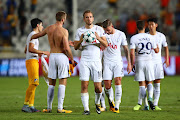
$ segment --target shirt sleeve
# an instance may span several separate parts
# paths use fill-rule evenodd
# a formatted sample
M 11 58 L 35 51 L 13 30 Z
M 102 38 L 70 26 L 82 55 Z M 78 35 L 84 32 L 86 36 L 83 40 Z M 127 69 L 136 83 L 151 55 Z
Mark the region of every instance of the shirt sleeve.
M 77 29 L 75 36 L 75 40 L 73 41 L 79 41 L 80 39 L 79 29 L 78 31 Z
M 130 49 L 135 49 L 136 48 L 135 44 L 135 40 L 134 37 L 131 37 L 130 42 Z
M 32 43 L 35 44 L 35 43 L 37 40 L 38 39 L 33 39 L 28 43 Z
M 168 46 L 167 43 L 165 35 L 163 33 L 162 38 L 162 45 L 163 47 L 167 47 Z
M 127 40 L 127 39 L 124 33 L 122 33 L 122 41 L 121 45 L 124 45 L 122 46 L 127 45 L 128 45 Z
M 98 29 L 99 33 L 99 35 L 98 33 L 99 37 L 105 37 L 105 33 L 102 27 L 99 27 L 99 31 Z

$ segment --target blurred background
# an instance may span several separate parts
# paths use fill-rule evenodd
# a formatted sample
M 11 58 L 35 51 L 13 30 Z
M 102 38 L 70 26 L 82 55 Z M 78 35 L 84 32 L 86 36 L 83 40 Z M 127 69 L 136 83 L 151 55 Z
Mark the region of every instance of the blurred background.
M 128 42 L 131 36 L 137 33 L 136 28 L 136 20 L 147 20 L 149 16 L 154 16 L 158 18 L 158 25 L 159 23 L 158 31 L 159 31 L 165 34 L 168 44 L 170 52 L 170 58 L 171 64 L 167 71 L 174 71 L 170 75 L 180 74 L 180 64 L 176 61 L 180 60 L 180 20 L 180 0 L 0 0 L 0 76 L 15 76 L 21 75 L 23 76 L 27 74 L 26 72 L 24 60 L 25 60 L 24 48 L 26 44 L 26 39 L 28 35 L 31 31 L 30 20 L 37 17 L 41 19 L 44 27 L 55 23 L 55 16 L 56 12 L 62 10 L 66 12 L 68 16 L 64 27 L 68 29 L 69 33 L 69 40 L 73 41 L 77 28 L 84 25 L 83 20 L 83 12 L 88 9 L 92 11 L 95 19 L 94 23 L 101 22 L 108 18 L 111 19 L 115 28 L 125 32 Z M 49 44 L 46 36 L 41 38 L 40 37 L 39 48 L 41 50 L 49 50 Z M 80 51 L 76 51 L 72 48 L 73 55 L 76 56 L 78 62 L 80 55 Z M 125 58 L 124 60 L 125 64 L 126 62 Z M 168 73 L 165 71 L 166 75 Z

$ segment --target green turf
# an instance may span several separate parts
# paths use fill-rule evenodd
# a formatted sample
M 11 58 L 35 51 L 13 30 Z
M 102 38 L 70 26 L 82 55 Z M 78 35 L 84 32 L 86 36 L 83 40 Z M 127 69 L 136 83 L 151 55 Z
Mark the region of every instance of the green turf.
M 66 89 L 66 95 L 64 104 L 65 108 L 74 111 L 70 114 L 60 114 L 56 113 L 57 107 L 57 92 L 58 88 L 56 85 L 55 91 L 55 95 L 53 105 L 53 113 L 26 113 L 20 112 L 24 101 L 26 88 L 28 87 L 28 81 L 27 77 L 0 77 L 0 120 L 62 120 L 66 119 L 71 120 L 75 120 L 73 119 L 80 120 L 84 119 L 87 120 L 101 120 L 99 119 L 108 120 L 114 120 L 118 119 L 122 120 L 126 119 L 133 120 L 150 120 L 154 119 L 159 120 L 180 120 L 180 92 L 179 88 L 180 82 L 180 76 L 173 76 L 167 77 L 161 82 L 161 95 L 159 105 L 162 109 L 162 111 L 141 111 L 143 110 L 137 111 L 132 111 L 133 106 L 137 104 L 138 89 L 138 83 L 133 81 L 133 77 L 124 77 L 122 81 L 123 94 L 122 97 L 122 102 L 120 106 L 120 113 L 118 114 L 113 113 L 110 111 L 104 112 L 99 115 L 95 112 L 94 98 L 94 88 L 91 80 L 89 86 L 90 102 L 90 106 L 91 116 L 82 116 L 83 108 L 80 96 L 80 82 L 77 77 L 71 77 L 68 81 Z M 47 106 L 47 96 L 46 98 L 47 92 L 47 86 L 43 78 L 40 78 L 40 84 L 37 88 L 36 91 L 35 104 L 36 108 L 41 110 Z M 107 108 L 109 108 L 108 104 L 106 99 Z

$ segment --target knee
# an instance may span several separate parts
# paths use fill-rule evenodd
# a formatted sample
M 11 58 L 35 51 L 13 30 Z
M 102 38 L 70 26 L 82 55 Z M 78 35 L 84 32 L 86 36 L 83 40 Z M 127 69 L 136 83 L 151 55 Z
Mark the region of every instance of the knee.
M 115 79 L 115 85 L 121 85 L 121 82 L 122 78 L 120 77 L 116 78 Z
M 81 92 L 84 93 L 88 92 L 88 90 L 87 86 L 81 86 Z

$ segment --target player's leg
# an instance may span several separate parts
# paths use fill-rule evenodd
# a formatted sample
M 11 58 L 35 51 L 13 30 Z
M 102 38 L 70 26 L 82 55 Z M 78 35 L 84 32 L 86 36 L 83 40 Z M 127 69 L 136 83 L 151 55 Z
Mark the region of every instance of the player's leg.
M 22 111 L 27 112 L 40 112 L 40 110 L 35 109 L 34 106 L 34 100 L 36 87 L 39 85 L 39 67 L 38 60 L 32 59 L 31 60 L 27 60 L 26 62 L 27 74 L 28 72 L 29 85 L 26 91 L 26 95 L 23 108 L 22 107 Z
M 85 61 L 81 61 L 80 64 L 80 73 L 81 87 L 81 99 L 84 109 L 83 115 L 90 115 L 89 102 L 89 100 L 88 87 L 89 81 L 90 71 L 88 66 L 90 65 Z
M 116 77 L 115 79 L 114 77 L 115 83 L 115 111 L 113 112 L 119 113 L 119 106 L 121 102 L 122 92 L 122 88 L 121 83 L 122 77 Z
M 55 54 L 52 54 L 51 52 L 49 59 L 49 65 L 48 72 L 49 84 L 47 94 L 47 109 L 43 109 L 43 112 L 47 113 L 52 112 L 52 105 L 54 97 L 54 89 L 56 84 L 57 72 L 57 68 L 55 62 L 56 64 L 55 59 Z
M 96 62 L 91 62 L 90 65 L 91 76 L 91 80 L 93 80 L 95 89 L 95 99 L 96 111 L 99 115 L 101 112 L 101 110 L 100 99 L 102 95 L 102 85 L 101 87 L 102 83 L 102 65 L 100 61 Z
M 113 67 L 115 68 L 113 69 L 115 84 L 115 111 L 113 112 L 118 113 L 119 113 L 119 106 L 121 102 L 122 92 L 122 87 L 121 82 L 122 78 L 124 75 L 123 63 L 120 62 L 120 63 L 113 64 L 115 65 Z
M 100 99 L 101 105 L 101 111 L 107 111 L 105 103 L 105 96 L 104 85 L 104 81 L 102 81 L 102 95 Z
M 56 79 L 53 79 L 49 78 L 49 84 L 47 94 L 47 109 L 43 109 L 43 112 L 47 113 L 51 113 L 52 111 L 52 105 L 54 97 L 54 90 L 56 83 Z
M 148 97 L 148 101 L 151 109 L 154 110 L 155 108 L 153 102 L 153 98 L 152 100 L 153 96 L 153 88 L 152 81 L 151 81 L 147 83 L 147 87 Z
M 160 96 L 160 79 L 158 79 L 154 81 L 154 102 L 155 110 L 161 110 L 161 108 L 159 108 L 158 104 Z
M 81 99 L 84 109 L 84 113 L 82 114 L 87 115 L 91 114 L 90 113 L 89 110 L 90 112 L 89 107 L 89 100 L 88 87 L 89 81 L 81 81 Z
M 99 115 L 101 113 L 101 109 L 99 108 L 101 108 L 100 103 L 100 99 L 102 95 L 102 89 L 101 82 L 94 82 L 95 92 L 95 103 L 96 107 L 96 111 Z
M 134 80 L 139 82 L 139 94 L 138 101 L 138 105 L 137 105 L 132 109 L 135 110 L 139 110 L 141 108 L 142 102 L 142 100 L 145 104 L 146 103 L 144 99 L 145 99 L 146 93 L 146 91 L 145 84 L 146 86 L 145 81 L 145 73 L 144 68 L 145 66 L 143 62 L 137 62 L 136 65 L 136 71 L 135 75 Z M 148 107 L 148 104 L 147 105 Z
M 63 78 L 59 80 L 58 94 L 58 108 L 57 112 L 60 113 L 71 113 L 72 111 L 71 110 L 67 110 L 63 109 L 63 105 L 65 96 L 65 90 L 67 82 L 67 78 Z
M 58 73 L 59 82 L 58 93 L 58 108 L 57 113 L 69 113 L 73 112 L 71 110 L 67 110 L 63 109 L 63 105 L 65 96 L 65 91 L 67 80 L 68 77 L 70 76 L 68 71 L 69 69 L 69 60 L 65 54 L 57 54 L 56 56 L 56 60 L 55 60 L 58 71 L 57 73 Z
M 103 71 L 103 78 L 105 86 L 105 93 L 108 99 L 108 100 L 110 107 L 110 111 L 114 111 L 115 109 L 114 98 L 114 94 L 113 90 L 111 86 L 113 75 L 112 71 L 110 70 L 112 69 L 111 66 L 113 66 L 109 63 L 105 63 L 104 61 L 103 68 L 104 68 Z
M 112 86 L 111 87 L 112 80 L 104 80 L 105 88 L 105 93 L 108 99 L 108 100 L 110 107 L 110 111 L 114 111 L 115 110 L 114 97 L 114 92 Z
M 155 78 L 154 71 L 154 66 L 152 65 L 154 65 L 152 61 L 149 61 L 147 65 L 146 63 L 145 72 L 145 76 L 147 85 L 148 99 L 149 104 L 151 109 L 154 110 L 155 108 L 153 102 L 153 98 L 152 100 L 153 96 L 153 87 L 152 82 Z
M 160 84 L 161 80 L 159 80 L 164 78 L 164 74 L 163 67 L 162 63 L 157 63 L 159 64 L 154 64 L 155 77 L 154 84 L 154 102 L 155 110 L 160 110 L 162 109 L 158 107 L 158 104 L 160 96 Z

